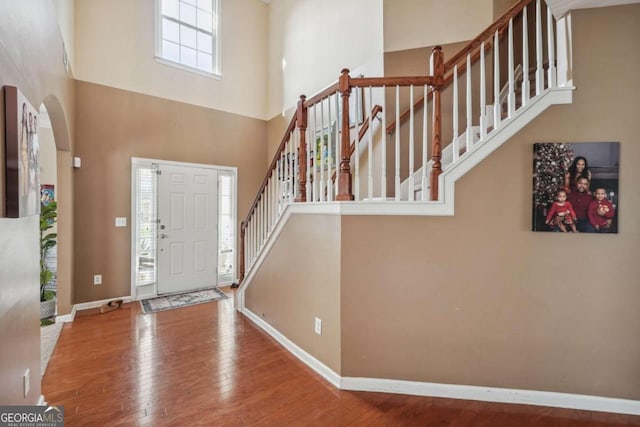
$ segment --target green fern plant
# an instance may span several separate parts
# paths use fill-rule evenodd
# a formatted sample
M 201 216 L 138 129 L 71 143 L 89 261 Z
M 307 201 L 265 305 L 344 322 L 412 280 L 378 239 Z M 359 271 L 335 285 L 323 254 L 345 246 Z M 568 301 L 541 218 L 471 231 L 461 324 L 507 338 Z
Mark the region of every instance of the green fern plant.
M 57 202 L 53 201 L 46 205 L 42 204 L 41 206 L 40 221 L 40 300 L 44 301 L 54 296 L 52 295 L 45 295 L 45 287 L 48 282 L 52 280 L 54 273 L 47 268 L 45 261 L 46 256 L 49 250 L 57 245 L 57 233 L 47 233 L 47 230 L 51 229 L 57 217 Z

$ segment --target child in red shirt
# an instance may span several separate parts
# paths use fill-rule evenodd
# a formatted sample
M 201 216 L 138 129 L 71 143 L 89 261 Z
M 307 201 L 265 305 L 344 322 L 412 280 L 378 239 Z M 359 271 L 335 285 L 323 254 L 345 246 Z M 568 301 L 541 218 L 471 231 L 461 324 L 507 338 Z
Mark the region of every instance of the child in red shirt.
M 606 192 L 604 188 L 597 188 L 595 192 L 595 198 L 589 205 L 587 213 L 590 222 L 596 230 L 598 232 L 607 231 L 611 226 L 613 218 L 615 214 L 615 210 L 612 203 L 606 198 Z
M 569 225 L 573 232 L 577 232 L 575 222 L 577 218 L 570 202 L 567 201 L 567 193 L 563 188 L 557 192 L 556 199 L 557 201 L 552 204 L 546 219 L 545 223 L 549 225 L 556 226 L 563 232 L 567 232 L 567 229 L 565 225 Z

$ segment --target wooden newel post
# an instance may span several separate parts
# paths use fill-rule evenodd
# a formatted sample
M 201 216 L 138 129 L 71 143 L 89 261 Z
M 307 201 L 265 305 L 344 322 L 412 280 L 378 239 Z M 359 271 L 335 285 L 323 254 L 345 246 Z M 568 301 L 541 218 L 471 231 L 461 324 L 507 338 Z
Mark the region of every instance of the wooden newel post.
M 432 138 L 432 159 L 433 165 L 430 178 L 430 199 L 437 202 L 439 195 L 438 178 L 442 171 L 441 158 L 442 154 L 441 149 L 441 91 L 444 81 L 444 60 L 442 50 L 440 46 L 435 46 L 432 51 L 430 60 L 431 64 L 431 68 L 430 73 L 435 81 L 433 88 L 433 115 Z
M 298 195 L 295 200 L 295 202 L 307 202 L 306 191 L 307 159 L 306 136 L 308 111 L 305 105 L 306 95 L 301 95 L 297 105 L 296 117 L 296 121 L 299 132 L 298 163 L 299 167 L 298 190 Z
M 239 277 L 240 284 L 243 280 L 245 275 L 245 230 L 246 226 L 244 220 L 240 226 L 240 239 L 239 262 L 239 272 L 240 278 Z
M 338 89 L 342 97 L 341 137 L 341 158 L 339 172 L 339 182 L 338 193 L 336 197 L 336 201 L 350 201 L 355 199 L 352 193 L 352 177 L 350 167 L 350 139 L 349 112 L 350 82 L 349 69 L 342 69 L 338 84 Z

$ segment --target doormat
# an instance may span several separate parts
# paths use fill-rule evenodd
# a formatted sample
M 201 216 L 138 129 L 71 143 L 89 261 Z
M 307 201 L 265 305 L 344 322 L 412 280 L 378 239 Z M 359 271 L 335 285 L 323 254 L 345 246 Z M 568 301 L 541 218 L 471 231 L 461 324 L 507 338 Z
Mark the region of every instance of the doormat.
M 227 299 L 229 297 L 217 288 L 210 288 L 201 290 L 178 294 L 169 295 L 148 299 L 140 300 L 141 307 L 144 314 L 184 307 L 203 303 Z

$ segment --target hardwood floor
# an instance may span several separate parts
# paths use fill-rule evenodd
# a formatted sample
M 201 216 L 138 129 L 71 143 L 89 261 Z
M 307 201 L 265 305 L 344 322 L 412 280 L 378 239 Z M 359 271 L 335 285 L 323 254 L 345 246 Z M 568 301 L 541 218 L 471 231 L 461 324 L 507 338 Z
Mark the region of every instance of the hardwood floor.
M 74 322 L 65 325 L 43 380 L 43 394 L 50 405 L 64 405 L 66 426 L 164 425 L 255 426 L 586 426 L 640 426 L 640 417 L 584 411 L 377 393 L 339 391 L 292 356 L 270 337 L 233 309 L 231 299 L 145 315 L 141 314 L 138 303 L 126 304 L 120 309 L 103 315 L 94 310 L 78 313 Z

